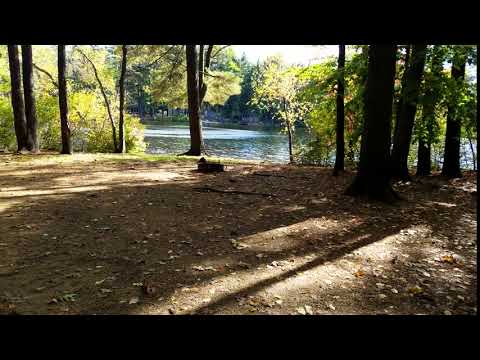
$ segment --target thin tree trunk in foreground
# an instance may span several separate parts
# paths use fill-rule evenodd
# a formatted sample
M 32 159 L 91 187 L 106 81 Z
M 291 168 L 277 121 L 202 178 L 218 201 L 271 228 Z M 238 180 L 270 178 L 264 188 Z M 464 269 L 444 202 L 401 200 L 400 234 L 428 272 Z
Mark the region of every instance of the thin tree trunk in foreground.
M 119 83 L 120 94 L 119 117 L 119 144 L 118 153 L 125 153 L 126 151 L 125 127 L 124 118 L 125 89 L 125 79 L 127 59 L 127 52 L 128 50 L 126 45 L 122 45 L 122 56 L 121 73 Z
M 344 125 L 345 121 L 344 108 L 344 78 L 345 56 L 345 45 L 339 45 L 338 69 L 339 77 L 337 84 L 336 109 L 336 156 L 334 168 L 334 175 L 337 175 L 339 171 L 343 171 L 344 169 L 345 146 L 344 137 Z
M 353 182 L 346 191 L 347 195 L 356 196 L 365 195 L 373 199 L 391 202 L 398 199 L 389 182 L 389 158 L 392 110 L 396 55 L 396 45 L 370 45 L 369 50 L 368 77 L 367 83 L 365 111 L 366 116 L 362 138 L 360 161 L 357 174 Z
M 289 145 L 289 159 L 290 163 L 294 163 L 293 148 L 293 133 L 291 127 L 291 125 L 289 121 L 287 121 L 287 129 Z
M 32 46 L 30 45 L 21 45 L 22 53 L 22 76 L 24 92 L 24 98 L 27 134 L 27 140 L 26 145 L 28 150 L 32 152 L 38 152 L 39 150 L 37 134 L 37 129 L 36 106 L 34 91 L 33 75 Z
M 456 114 L 456 104 L 449 104 L 448 108 L 446 133 L 445 140 L 444 160 L 441 174 L 449 178 L 457 178 L 462 177 L 460 166 L 460 147 L 461 125 L 460 120 Z M 451 76 L 456 81 L 458 86 L 464 80 L 466 63 L 466 57 L 462 54 L 458 54 L 455 58 L 452 64 Z
M 472 154 L 472 160 L 474 171 L 478 170 L 477 169 L 476 164 L 476 157 L 473 144 L 472 141 L 472 137 L 470 131 L 468 131 L 467 134 L 469 142 L 470 149 Z
M 426 129 L 426 137 L 420 137 L 418 144 L 417 169 L 416 176 L 425 176 L 431 174 L 431 146 L 433 134 L 433 127 L 435 123 L 435 107 L 438 101 L 436 91 L 434 88 L 434 84 L 441 75 L 441 73 L 443 66 L 441 53 L 438 46 L 434 46 L 432 51 L 431 72 L 432 83 L 426 82 L 425 87 L 425 92 L 424 97 L 425 99 L 422 111 L 422 122 Z
M 198 76 L 199 74 L 198 69 L 196 45 L 186 45 L 187 74 L 188 109 L 189 113 L 190 130 L 191 146 L 189 151 L 183 154 L 186 155 L 200 156 L 204 150 L 203 142 L 202 129 L 200 120 L 199 105 L 199 89 L 198 85 L 199 81 Z
M 18 45 L 8 45 L 8 50 L 11 85 L 11 99 L 14 117 L 14 124 L 17 143 L 17 152 L 26 151 L 27 136 L 27 132 L 24 103 L 23 99 L 21 79 Z
M 66 80 L 66 66 L 65 45 L 58 45 L 58 78 L 59 98 L 59 102 L 61 125 L 61 131 L 62 145 L 61 154 L 72 154 L 71 132 L 68 117 L 67 87 Z

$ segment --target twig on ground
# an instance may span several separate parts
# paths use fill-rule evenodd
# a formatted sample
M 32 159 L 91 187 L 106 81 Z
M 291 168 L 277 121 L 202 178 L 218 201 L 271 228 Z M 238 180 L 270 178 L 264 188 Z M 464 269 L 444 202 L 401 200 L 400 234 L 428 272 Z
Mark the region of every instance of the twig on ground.
M 194 191 L 207 192 L 212 192 L 221 193 L 232 194 L 251 195 L 255 195 L 269 197 L 273 197 L 277 195 L 267 193 L 249 192 L 233 190 L 224 190 L 216 189 L 209 187 L 197 187 L 192 189 L 196 190 Z

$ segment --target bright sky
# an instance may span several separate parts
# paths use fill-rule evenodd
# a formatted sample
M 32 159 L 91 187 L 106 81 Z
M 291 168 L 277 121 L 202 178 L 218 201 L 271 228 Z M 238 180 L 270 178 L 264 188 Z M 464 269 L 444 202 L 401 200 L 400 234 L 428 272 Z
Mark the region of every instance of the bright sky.
M 237 55 L 242 55 L 244 52 L 248 60 L 255 63 L 259 60 L 263 60 L 269 56 L 277 54 L 281 54 L 284 59 L 287 63 L 308 65 L 310 63 L 316 63 L 324 57 L 338 54 L 338 45 L 318 45 L 314 46 L 310 45 L 232 45 L 233 48 Z

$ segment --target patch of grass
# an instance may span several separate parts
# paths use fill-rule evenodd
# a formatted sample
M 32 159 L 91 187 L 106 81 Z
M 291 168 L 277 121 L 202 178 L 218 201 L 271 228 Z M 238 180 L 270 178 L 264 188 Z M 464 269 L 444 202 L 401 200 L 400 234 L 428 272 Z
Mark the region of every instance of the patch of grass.
M 75 153 L 72 155 L 63 155 L 56 153 L 51 153 L 46 152 L 38 154 L 3 154 L 0 158 L 0 162 L 16 164 L 32 163 L 37 165 L 60 164 L 71 164 L 79 162 L 90 162 L 94 161 L 101 162 L 123 162 L 140 161 L 166 163 L 195 163 L 202 157 L 198 156 L 179 156 L 175 154 L 156 154 L 134 153 L 123 154 L 105 153 Z M 244 160 L 228 158 L 206 156 L 207 160 L 213 162 L 220 162 L 227 165 L 244 164 L 260 164 L 260 161 Z

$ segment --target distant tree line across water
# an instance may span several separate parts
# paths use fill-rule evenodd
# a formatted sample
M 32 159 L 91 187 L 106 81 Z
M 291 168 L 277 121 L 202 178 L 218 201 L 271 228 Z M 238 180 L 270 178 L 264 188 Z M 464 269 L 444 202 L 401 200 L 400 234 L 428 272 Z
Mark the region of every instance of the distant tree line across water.
M 461 176 L 460 143 L 467 143 L 476 169 L 477 98 L 476 78 L 468 76 L 467 69 L 477 65 L 478 47 L 471 45 L 431 45 L 414 44 L 389 46 L 360 45 L 356 46 L 339 45 L 339 53 L 316 64 L 306 66 L 286 64 L 280 56 L 273 56 L 255 64 L 249 62 L 244 55 L 238 57 L 228 45 L 180 45 L 46 46 L 10 45 L 0 47 L 0 146 L 5 149 L 15 148 L 21 152 L 37 152 L 41 149 L 56 149 L 67 154 L 77 149 L 80 142 L 85 151 L 138 151 L 144 149 L 142 120 L 175 119 L 189 121 L 192 147 L 184 154 L 201 155 L 204 151 L 202 128 L 202 120 L 281 127 L 288 137 L 290 161 L 316 163 L 334 154 L 336 176 L 347 166 L 358 166 L 360 179 L 374 170 L 383 174 L 384 178 L 409 179 L 412 156 L 419 175 L 428 175 L 432 168 L 432 150 L 442 148 L 442 174 L 451 177 Z M 296 138 L 296 131 L 302 127 L 309 135 L 309 140 L 300 144 Z M 359 179 L 353 189 L 358 192 L 366 189 L 364 181 Z

